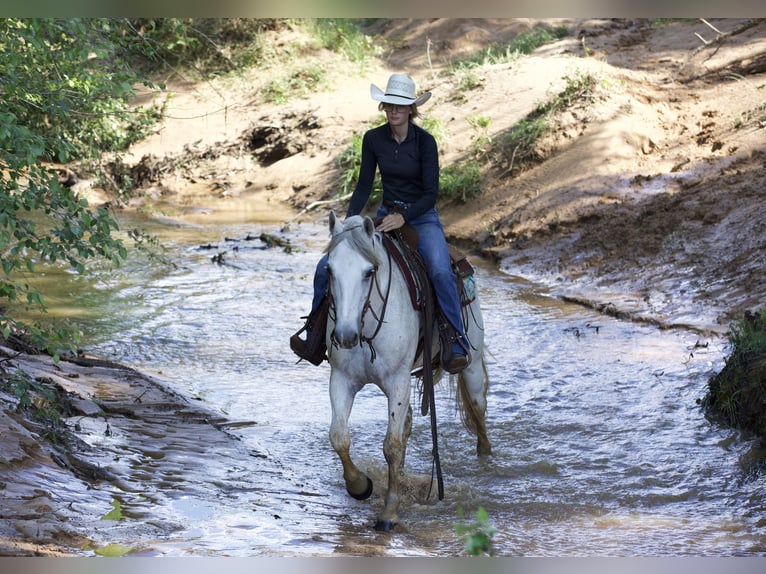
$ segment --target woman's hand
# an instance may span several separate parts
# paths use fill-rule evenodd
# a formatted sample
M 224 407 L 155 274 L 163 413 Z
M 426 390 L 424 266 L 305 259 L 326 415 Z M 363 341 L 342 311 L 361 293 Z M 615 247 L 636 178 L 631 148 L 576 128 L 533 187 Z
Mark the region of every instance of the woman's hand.
M 380 231 L 387 232 L 392 231 L 399 228 L 403 226 L 405 222 L 403 215 L 399 213 L 391 213 L 386 215 L 376 229 Z

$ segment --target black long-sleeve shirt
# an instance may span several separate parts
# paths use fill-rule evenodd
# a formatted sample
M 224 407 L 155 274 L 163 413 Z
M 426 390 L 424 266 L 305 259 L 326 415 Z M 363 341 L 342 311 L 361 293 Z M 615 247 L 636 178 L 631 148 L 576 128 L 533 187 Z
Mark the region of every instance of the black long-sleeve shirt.
M 398 201 L 409 205 L 402 214 L 405 221 L 410 221 L 435 206 L 438 194 L 439 170 L 437 145 L 434 136 L 416 124 L 409 123 L 407 138 L 399 144 L 393 137 L 388 123 L 369 130 L 363 136 L 361 162 L 358 183 L 352 195 L 346 217 L 360 214 L 367 202 L 372 191 L 376 168 L 380 169 L 383 192 L 383 204 Z

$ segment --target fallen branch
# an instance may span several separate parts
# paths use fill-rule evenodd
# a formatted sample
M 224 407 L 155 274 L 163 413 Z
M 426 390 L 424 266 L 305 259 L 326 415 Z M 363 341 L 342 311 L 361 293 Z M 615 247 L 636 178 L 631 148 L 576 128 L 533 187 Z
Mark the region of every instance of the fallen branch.
M 280 231 L 285 231 L 293 222 L 306 213 L 320 206 L 339 202 L 351 197 L 352 193 L 347 194 L 339 197 L 332 198 L 328 200 L 318 200 L 309 204 L 300 211 L 292 218 L 283 224 Z
M 706 40 L 701 34 L 695 32 L 695 35 L 704 43 L 692 51 L 681 68 L 681 70 L 700 52 L 708 48 L 714 47 L 713 55 L 724 43 L 729 38 L 759 25 L 764 22 L 764 18 L 752 19 L 748 20 L 740 26 L 729 32 L 722 32 L 704 19 L 700 17 L 700 21 L 716 32 L 716 38 L 710 41 Z M 722 72 L 722 69 L 716 69 L 707 71 L 702 75 L 685 78 L 680 80 L 683 83 Z M 760 69 L 760 65 L 756 65 L 755 70 Z M 724 69 L 731 67 L 731 65 L 724 67 Z
M 703 43 L 703 45 L 694 50 L 692 56 L 706 47 L 712 44 L 720 44 L 727 38 L 741 33 L 761 23 L 764 19 L 751 19 L 749 20 L 739 27 L 729 32 L 722 32 L 715 27 L 703 18 L 699 20 L 716 32 L 716 39 L 709 41 L 705 40 L 700 34 L 695 32 L 695 34 Z
M 725 35 L 725 34 L 716 28 L 711 24 L 703 18 L 700 18 L 701 23 L 702 22 L 713 30 L 720 36 Z

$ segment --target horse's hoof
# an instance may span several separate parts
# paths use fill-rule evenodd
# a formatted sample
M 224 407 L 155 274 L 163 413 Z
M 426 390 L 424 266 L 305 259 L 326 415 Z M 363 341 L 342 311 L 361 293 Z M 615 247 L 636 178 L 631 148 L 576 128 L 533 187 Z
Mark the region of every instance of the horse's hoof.
M 390 532 L 396 525 L 395 521 L 389 520 L 384 520 L 378 519 L 376 522 L 374 527 L 376 531 L 385 532 Z
M 357 500 L 365 500 L 370 497 L 373 491 L 373 482 L 369 477 L 365 476 L 366 481 L 366 485 L 364 490 L 360 493 L 355 493 L 349 488 L 346 489 L 350 495 Z
M 477 456 L 482 457 L 488 457 L 492 455 L 492 450 L 490 445 L 488 444 L 484 445 L 480 444 L 477 448 Z

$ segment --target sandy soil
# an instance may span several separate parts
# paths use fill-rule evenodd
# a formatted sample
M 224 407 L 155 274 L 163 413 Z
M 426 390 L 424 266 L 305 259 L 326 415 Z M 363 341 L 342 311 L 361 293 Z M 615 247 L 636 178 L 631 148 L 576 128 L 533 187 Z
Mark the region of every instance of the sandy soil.
M 376 32 L 388 48 L 378 61 L 362 69 L 327 53 L 321 56 L 329 84 L 319 92 L 281 105 L 263 103 L 262 88 L 279 70 L 249 72 L 199 84 L 170 77 L 164 98 L 166 117 L 156 134 L 139 143 L 124 158 L 159 214 L 199 222 L 240 216 L 244 205 L 255 220 L 282 222 L 326 217 L 328 208 L 345 209 L 334 197 L 339 191 L 338 159 L 352 134 L 361 132 L 379 117 L 368 92 L 371 81 L 383 87 L 390 72 L 407 71 L 433 96 L 421 111 L 441 122 L 447 134 L 441 147 L 443 166 L 474 156 L 480 139 L 486 164 L 480 196 L 467 202 L 442 202 L 439 207 L 450 239 L 473 252 L 493 258 L 507 272 L 540 284 L 552 294 L 634 319 L 721 333 L 745 310 L 756 308 L 766 299 L 766 22 L 739 19 L 689 20 L 652 25 L 648 20 L 390 20 Z M 93 526 L 73 521 L 72 505 L 87 498 L 88 474 L 39 441 L 39 431 L 12 413 L 6 396 L 1 424 L 0 483 L 4 501 L 0 521 L 0 554 L 66 553 Z M 151 389 L 160 404 L 188 405 L 153 379 L 93 365 L 53 365 L 44 358 L 23 355 L 14 360 L 39 375 L 54 375 L 86 411 L 107 403 L 116 384 L 127 403 Z M 450 59 L 499 43 L 540 24 L 569 27 L 571 35 L 514 62 L 477 68 L 478 88 L 463 91 L 458 76 L 445 74 Z M 537 161 L 527 164 L 498 151 L 510 128 L 584 74 L 597 81 L 551 121 L 554 129 L 536 145 Z M 81 181 L 77 188 L 95 203 L 114 199 Z M 52 504 L 52 491 L 68 483 L 69 505 Z M 228 201 L 232 209 L 198 210 L 211 196 Z M 199 430 L 218 437 L 219 427 L 194 414 Z M 480 115 L 491 120 L 485 131 L 474 126 Z M 54 477 L 36 484 L 28 481 L 34 475 Z M 122 207 L 135 208 L 148 203 L 141 198 Z

